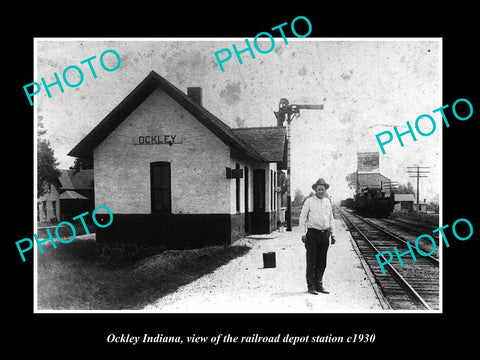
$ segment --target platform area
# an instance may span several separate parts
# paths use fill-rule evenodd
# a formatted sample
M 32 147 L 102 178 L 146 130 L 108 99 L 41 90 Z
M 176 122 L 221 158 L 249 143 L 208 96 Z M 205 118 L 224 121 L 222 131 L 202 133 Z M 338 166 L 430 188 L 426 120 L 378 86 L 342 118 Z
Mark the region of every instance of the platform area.
M 235 259 L 211 273 L 187 285 L 147 306 L 143 310 L 149 312 L 182 313 L 356 313 L 381 312 L 389 308 L 362 263 L 350 234 L 341 220 L 336 218 L 336 244 L 329 246 L 327 265 L 324 277 L 324 285 L 330 293 L 314 295 L 308 293 L 305 278 L 306 261 L 305 250 L 298 227 L 293 227 L 292 232 L 275 232 L 264 237 L 248 238 L 237 241 L 234 245 L 247 245 L 252 249 L 243 256 Z M 275 252 L 276 268 L 264 268 L 263 253 Z

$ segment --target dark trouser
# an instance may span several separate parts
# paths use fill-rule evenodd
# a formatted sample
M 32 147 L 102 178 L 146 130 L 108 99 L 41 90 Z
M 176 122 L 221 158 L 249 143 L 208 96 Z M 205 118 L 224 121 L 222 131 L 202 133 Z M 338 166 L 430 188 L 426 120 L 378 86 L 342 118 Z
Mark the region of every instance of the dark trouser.
M 306 278 L 308 289 L 317 289 L 322 286 L 323 275 L 326 267 L 327 259 L 327 253 L 329 246 L 329 241 L 330 233 L 328 230 L 322 231 L 309 228 L 306 235 L 305 248 L 306 246 Z

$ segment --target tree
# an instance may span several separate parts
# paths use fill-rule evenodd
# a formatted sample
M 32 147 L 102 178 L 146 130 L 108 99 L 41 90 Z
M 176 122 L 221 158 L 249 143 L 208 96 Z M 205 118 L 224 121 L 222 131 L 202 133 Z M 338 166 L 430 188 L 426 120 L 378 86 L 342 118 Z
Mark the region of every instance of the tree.
M 294 199 L 292 203 L 292 206 L 301 206 L 303 202 L 304 198 L 304 196 L 300 189 L 297 188 L 295 191 Z
M 346 176 L 347 185 L 349 189 L 356 190 L 357 184 L 357 174 L 356 172 L 352 172 Z
M 93 169 L 93 162 L 92 160 L 76 158 L 75 157 L 74 164 L 68 168 L 71 170 L 74 170 L 74 174 L 81 170 L 82 169 Z
M 407 185 L 399 184 L 396 190 L 395 189 L 395 193 L 400 194 L 415 194 L 415 191 L 411 183 L 407 181 Z
M 53 149 L 51 148 L 50 143 L 45 137 L 46 132 L 43 128 L 43 124 L 41 121 L 41 117 L 39 117 L 38 126 L 39 126 L 37 144 L 37 199 L 46 193 L 46 185 L 50 183 L 54 183 L 55 181 L 61 174 L 57 167 L 58 163 L 55 158 Z

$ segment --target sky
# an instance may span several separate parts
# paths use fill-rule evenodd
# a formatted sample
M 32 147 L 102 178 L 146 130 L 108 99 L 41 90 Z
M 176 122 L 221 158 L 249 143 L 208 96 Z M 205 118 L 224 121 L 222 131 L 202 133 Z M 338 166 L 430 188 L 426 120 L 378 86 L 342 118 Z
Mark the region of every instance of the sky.
M 223 64 L 225 71 L 221 71 L 214 55 L 216 51 L 236 45 L 240 51 L 245 48 L 245 38 L 162 39 L 68 39 L 36 38 L 36 68 L 34 82 L 44 78 L 47 84 L 54 81 L 54 71 L 61 77 L 64 69 L 72 65 L 81 67 L 84 77 L 83 82 L 74 89 L 63 84 L 63 94 L 56 85 L 50 88 L 51 98 L 43 90 L 35 97 L 36 117 L 42 121 L 60 168 L 67 169 L 75 159 L 66 155 L 84 137 L 153 70 L 186 93 L 187 87 L 198 86 L 203 88 L 203 106 L 231 127 L 276 126 L 275 115 L 281 98 L 287 98 L 290 104 L 324 104 L 324 110 L 301 110 L 300 116 L 291 122 L 292 197 L 296 188 L 306 195 L 310 193 L 312 184 L 320 177 L 330 184 L 329 193 L 335 201 L 351 196 L 345 177 L 356 170 L 357 151 L 380 151 L 375 135 L 383 131 L 393 131 L 393 125 L 402 133 L 408 120 L 414 128 L 415 120 L 422 114 L 431 115 L 437 122 L 436 132 L 426 137 L 416 134 L 417 142 L 408 135 L 403 137 L 405 145 L 401 147 L 396 139 L 385 147 L 386 155 L 380 154 L 380 173 L 403 185 L 410 181 L 416 188 L 416 180 L 407 173 L 407 166 L 428 166 L 430 173 L 420 181 L 420 197 L 429 200 L 441 192 L 442 130 L 441 115 L 432 111 L 442 106 L 441 69 L 441 39 L 394 38 L 360 39 L 289 38 L 286 45 L 281 37 L 275 39 L 273 51 L 263 54 L 253 48 L 255 59 L 247 52 L 241 54 L 243 65 L 234 56 Z M 116 51 L 121 59 L 120 68 L 111 72 L 104 71 L 99 62 L 100 54 L 109 49 Z M 104 58 L 107 67 L 114 67 L 117 59 L 109 52 Z M 88 66 L 80 61 L 96 56 L 91 62 L 98 78 L 94 78 Z M 77 72 L 70 69 L 68 79 L 72 84 L 80 81 Z M 424 118 L 418 125 L 427 134 L 432 127 Z M 259 46 L 265 50 L 272 46 L 267 37 L 264 44 L 259 40 Z

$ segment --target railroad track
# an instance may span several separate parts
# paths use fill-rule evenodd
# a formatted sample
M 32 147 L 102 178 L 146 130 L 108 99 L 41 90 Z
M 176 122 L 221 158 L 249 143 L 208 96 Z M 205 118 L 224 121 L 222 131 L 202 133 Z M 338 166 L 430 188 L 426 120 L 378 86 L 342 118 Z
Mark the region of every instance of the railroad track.
M 408 250 L 405 241 L 387 230 L 379 227 L 363 218 L 341 209 L 337 208 L 364 258 L 374 275 L 376 281 L 393 310 L 439 310 L 439 260 L 432 257 L 424 257 L 416 253 L 416 262 L 409 253 L 402 257 L 403 268 L 400 264 L 392 248 L 396 246 L 400 254 Z M 375 255 L 384 251 L 390 251 L 393 255 L 393 260 L 385 266 L 385 275 L 381 270 Z
M 435 245 L 434 253 L 431 255 L 437 259 L 438 259 L 439 253 L 439 240 L 438 233 L 432 233 L 433 228 L 426 232 L 426 227 L 421 228 L 425 231 L 420 231 L 419 228 L 411 228 L 404 225 L 398 223 L 394 220 L 385 218 L 367 218 L 363 220 L 365 220 L 372 223 L 388 232 L 390 232 L 404 241 L 408 241 L 408 239 L 414 239 L 421 235 L 426 234 L 430 235 L 434 239 Z M 429 240 L 421 239 L 418 243 L 419 249 L 425 253 L 429 253 L 432 249 L 432 244 Z M 411 243 L 412 247 L 415 243 Z
M 390 226 L 394 226 L 414 235 L 428 234 L 432 236 L 436 241 L 438 246 L 438 233 L 432 233 L 432 230 L 437 227 L 433 226 L 429 227 L 424 225 L 418 224 L 397 219 L 385 218 L 379 218 L 379 220 Z

